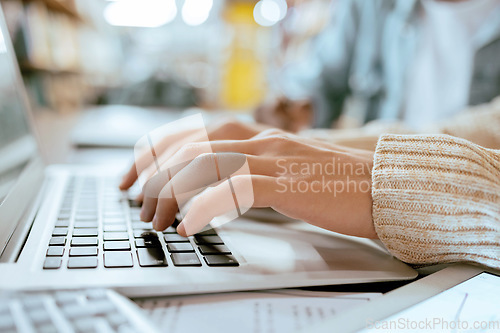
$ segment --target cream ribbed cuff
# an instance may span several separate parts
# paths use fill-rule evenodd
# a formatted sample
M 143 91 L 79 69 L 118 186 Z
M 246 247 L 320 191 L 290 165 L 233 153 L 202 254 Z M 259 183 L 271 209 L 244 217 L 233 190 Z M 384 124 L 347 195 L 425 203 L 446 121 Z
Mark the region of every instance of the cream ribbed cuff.
M 372 193 L 373 200 L 372 213 L 375 229 L 380 239 L 391 253 L 403 261 L 414 264 L 428 264 L 467 261 L 475 262 L 500 269 L 500 150 L 486 149 L 465 140 L 445 135 L 382 135 L 379 140 L 376 148 L 372 178 L 373 182 Z

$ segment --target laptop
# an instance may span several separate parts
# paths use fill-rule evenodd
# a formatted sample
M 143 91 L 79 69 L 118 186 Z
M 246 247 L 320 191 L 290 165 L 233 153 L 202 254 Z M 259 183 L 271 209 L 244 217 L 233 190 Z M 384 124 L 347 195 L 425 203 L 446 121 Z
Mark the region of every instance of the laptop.
M 332 233 L 301 222 L 273 223 L 243 217 L 217 228 L 206 227 L 201 233 L 186 239 L 176 234 L 174 227 L 158 233 L 153 231 L 150 224 L 139 221 L 139 209 L 128 200 L 127 194 L 118 190 L 117 170 L 100 166 L 44 165 L 33 130 L 29 107 L 3 16 L 0 12 L 0 133 L 0 287 L 5 289 L 39 290 L 108 287 L 128 296 L 166 295 L 340 284 L 413 279 L 418 274 L 413 269 L 393 257 L 379 245 L 371 241 Z

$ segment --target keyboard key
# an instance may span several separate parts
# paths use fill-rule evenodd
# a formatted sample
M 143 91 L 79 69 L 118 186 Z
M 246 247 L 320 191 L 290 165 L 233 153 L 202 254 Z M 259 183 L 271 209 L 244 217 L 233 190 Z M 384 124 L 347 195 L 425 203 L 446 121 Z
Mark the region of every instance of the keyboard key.
M 205 236 L 217 236 L 217 233 L 215 229 L 211 228 L 203 230 L 196 234 L 196 235 Z
M 189 242 L 189 239 L 180 235 L 176 234 L 164 234 L 164 238 L 167 243 L 172 242 Z
M 66 220 L 70 219 L 71 215 L 70 213 L 62 213 L 58 215 L 58 219 L 61 220 Z
M 133 222 L 132 224 L 132 228 L 135 229 L 153 229 L 152 222 Z
M 79 215 L 76 215 L 75 218 L 76 221 L 96 221 L 98 220 L 98 216 L 94 214 L 83 214 Z
M 142 230 L 138 229 L 140 230 L 134 230 L 134 237 L 137 238 L 156 238 L 158 237 L 156 231 L 152 230 Z
M 139 216 L 140 214 L 141 208 L 135 207 L 129 207 L 130 215 Z
M 199 259 L 195 253 L 173 253 L 172 255 L 171 253 L 171 258 L 175 266 L 201 266 L 201 263 Z
M 162 232 L 165 234 L 175 234 L 177 233 L 176 228 L 172 227 L 174 226 L 170 226 L 165 230 Z
M 172 253 L 185 252 L 194 252 L 194 248 L 192 247 L 191 243 L 168 243 L 167 246 L 167 250 Z
M 22 301 L 23 307 L 28 310 L 37 308 L 44 307 L 44 298 L 40 296 L 36 295 L 31 295 L 31 296 L 23 298 Z
M 106 299 L 108 298 L 107 293 L 105 289 L 87 289 L 86 291 L 85 289 L 86 297 L 90 300 L 97 300 Z
M 73 234 L 73 236 L 82 237 L 82 236 L 93 237 L 97 237 L 98 233 L 98 229 L 96 228 L 83 228 L 81 229 L 74 229 Z
M 80 257 L 70 257 L 68 260 L 68 266 L 66 266 L 70 269 L 77 268 L 96 268 L 98 264 L 98 260 L 97 257 L 93 256 L 84 256 Z
M 235 258 L 233 256 L 229 255 L 208 255 L 204 257 L 204 258 L 206 262 L 209 266 L 239 266 L 239 264 Z
M 105 219 L 124 219 L 124 214 L 120 207 L 116 207 L 118 208 L 114 210 L 108 209 L 102 213 Z
M 9 314 L 4 314 L 0 315 L 0 331 L 5 332 L 17 332 L 15 325 L 14 317 Z
M 63 247 L 65 246 L 50 246 L 48 247 L 46 255 L 49 256 L 63 256 L 65 248 Z
M 47 257 L 44 262 L 43 268 L 46 269 L 59 269 L 62 263 L 62 259 L 59 257 Z
M 98 215 L 98 212 L 96 208 L 78 208 L 76 211 L 76 215 Z
M 55 225 L 55 227 L 66 227 L 66 229 L 69 225 L 69 220 L 58 220 Z
M 161 248 L 138 248 L 137 251 L 138 258 L 140 266 L 144 267 L 163 266 L 167 266 L 167 261 L 164 253 Z
M 47 310 L 43 307 L 38 307 L 40 308 L 33 309 L 27 312 L 28 317 L 30 318 L 32 323 L 36 326 L 41 325 L 39 324 L 49 323 L 51 322 L 51 318 Z
M 142 207 L 142 202 L 139 202 L 132 199 L 129 199 L 128 202 L 130 207 L 137 208 Z
M 205 245 L 200 245 L 198 248 L 201 254 L 205 255 L 216 254 L 231 254 L 230 250 L 226 247 L 228 246 L 222 245 L 207 244 Z
M 76 237 L 71 240 L 71 245 L 74 246 L 97 246 L 98 244 L 98 239 L 94 237 Z
M 52 237 L 49 242 L 49 245 L 52 246 L 64 246 L 66 243 L 66 238 L 64 237 Z
M 152 223 L 150 222 L 146 222 L 142 221 L 139 215 L 130 215 L 130 220 L 134 223 Z
M 97 228 L 98 226 L 98 225 L 97 221 L 85 222 L 77 221 L 76 223 L 75 221 L 74 227 L 75 229 L 82 228 Z
M 55 299 L 58 306 L 61 306 L 73 303 L 78 303 L 79 299 L 78 295 L 73 292 L 69 291 L 57 291 L 54 296 Z
M 194 235 L 194 237 L 196 244 L 224 244 L 222 240 L 219 236 L 210 236 L 198 235 Z
M 93 320 L 89 320 L 89 317 L 84 317 L 82 318 L 73 319 L 72 321 L 73 329 L 77 332 L 97 332 L 96 329 L 96 324 Z M 73 313 L 70 313 L 69 317 L 73 316 L 73 318 L 77 315 Z
M 151 248 L 160 247 L 162 246 L 159 240 L 157 239 L 136 239 L 135 242 L 135 246 L 138 248 Z
M 127 231 L 127 226 L 124 224 L 119 224 L 113 225 L 115 224 L 112 224 L 108 225 L 104 225 L 103 227 L 103 231 L 106 232 L 118 232 Z
M 106 217 L 103 219 L 103 223 L 106 224 L 126 224 L 126 222 L 125 218 L 106 218 Z
M 104 250 L 107 251 L 126 250 L 130 250 L 131 248 L 131 246 L 129 242 L 127 241 L 108 241 L 104 242 Z
M 97 256 L 98 252 L 98 251 L 97 247 L 74 247 L 76 248 L 71 248 L 69 254 L 70 257 L 75 256 Z
M 58 331 L 57 327 L 51 322 L 48 323 L 40 324 L 36 326 L 36 332 L 45 333 L 57 333 Z
M 66 236 L 68 232 L 68 228 L 66 227 L 56 227 L 53 229 L 52 236 Z
M 133 267 L 133 262 L 132 255 L 130 252 L 126 251 L 111 251 L 109 252 L 105 252 L 104 255 L 104 266 L 108 268 L 127 267 Z
M 88 302 L 85 304 L 75 304 L 66 306 L 61 309 L 65 316 L 69 319 L 74 320 L 78 318 L 85 318 L 85 320 L 89 321 L 88 317 L 104 315 L 111 313 L 116 311 L 116 307 L 110 300 L 106 299 L 96 301 Z M 106 332 L 108 330 L 102 330 Z M 91 331 L 96 331 L 95 329 Z
M 128 240 L 129 238 L 129 236 L 127 232 L 104 232 L 103 237 L 105 241 L 112 240 Z
M 128 324 L 128 319 L 124 314 L 117 312 L 116 312 L 108 315 L 107 318 L 108 322 L 110 323 L 112 327 L 119 327 L 125 324 Z

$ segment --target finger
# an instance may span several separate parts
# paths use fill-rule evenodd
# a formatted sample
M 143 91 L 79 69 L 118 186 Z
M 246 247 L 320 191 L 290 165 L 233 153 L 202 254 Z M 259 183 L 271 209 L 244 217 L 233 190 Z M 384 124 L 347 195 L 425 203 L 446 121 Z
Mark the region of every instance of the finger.
M 147 222 L 151 222 L 154 216 L 158 200 L 158 198 L 156 197 L 149 197 L 145 196 L 142 205 L 140 216 L 141 221 Z
M 123 177 L 120 184 L 119 185 L 120 190 L 125 190 L 129 188 L 134 184 L 138 177 L 136 165 L 134 162 L 127 172 Z
M 182 236 L 186 236 L 194 234 L 198 232 L 216 217 L 226 214 L 229 216 L 237 217 L 244 211 L 251 207 L 269 207 L 273 205 L 277 192 L 277 187 L 276 178 L 267 176 L 253 175 L 245 175 L 241 176 L 232 177 L 218 185 L 203 192 L 193 201 L 192 205 L 184 218 L 177 228 L 177 232 Z M 250 183 L 251 191 L 247 191 Z
M 160 166 L 169 159 L 185 144 L 205 141 L 226 140 L 243 140 L 248 139 L 269 127 L 265 125 L 250 123 L 243 123 L 233 120 L 225 119 L 209 127 L 208 132 L 200 131 L 184 131 L 180 134 L 176 135 L 171 135 L 161 140 L 161 142 L 155 146 L 155 152 L 159 155 L 158 159 Z M 137 179 L 137 164 L 136 162 L 125 176 L 120 185 L 120 189 L 128 189 Z M 156 171 L 153 163 L 138 172 L 145 175 L 146 180 L 153 176 Z M 150 155 L 149 150 L 144 155 Z M 146 156 L 142 156 L 141 159 L 146 159 Z
M 171 223 L 178 208 L 181 212 L 185 204 L 193 197 L 204 190 L 208 187 L 216 184 L 221 180 L 237 174 L 248 174 L 250 173 L 246 160 L 246 156 L 242 154 L 234 153 L 201 154 L 185 167 L 174 175 L 166 184 L 159 195 L 159 199 L 155 214 L 154 223 L 158 228 L 168 227 Z M 164 215 L 165 211 L 167 215 Z
M 239 152 L 245 154 L 255 153 L 257 145 L 255 141 L 247 140 L 222 140 L 224 141 L 200 142 L 191 142 L 188 144 L 184 145 L 182 149 L 177 149 L 177 147 L 173 147 L 176 153 L 172 153 L 173 150 L 166 151 L 159 159 L 159 163 L 161 170 L 169 169 L 173 177 L 180 168 L 175 167 L 183 164 L 186 165 L 200 155 L 216 152 Z M 144 184 L 143 189 L 145 185 L 158 171 L 158 166 L 155 164 L 150 164 L 147 168 L 143 168 L 143 172 L 139 177 L 141 183 Z
M 185 144 L 205 141 L 207 140 L 198 134 L 200 133 L 196 133 L 188 136 L 184 139 L 179 141 L 173 144 L 164 151 L 158 158 L 158 165 L 162 166 L 162 167 L 166 165 L 170 158 L 182 148 Z M 146 184 L 146 182 L 158 172 L 158 167 L 156 163 L 152 163 L 146 168 L 142 171 L 139 177 L 141 184 Z
M 126 189 L 133 185 L 140 174 L 152 164 L 154 164 L 154 155 L 162 155 L 169 147 L 182 142 L 197 141 L 207 141 L 208 137 L 201 118 L 193 120 L 193 125 L 188 122 L 193 119 L 188 117 L 171 123 L 168 123 L 153 130 L 139 140 L 134 147 L 135 163 L 129 171 L 124 177 L 120 186 L 121 189 Z M 179 128 L 185 128 L 180 131 Z
M 153 177 L 144 185 L 143 192 L 143 201 L 141 210 L 140 217 L 142 221 L 149 222 L 153 219 L 157 205 L 158 195 L 160 193 L 164 183 L 166 183 L 170 180 L 170 176 L 167 171 L 157 173 L 154 177 Z
M 155 173 L 155 175 L 147 180 L 141 180 L 144 184 L 143 193 L 147 187 L 146 184 L 150 183 L 154 183 L 153 189 L 162 189 L 170 179 L 186 166 L 196 159 L 201 156 L 208 156 L 215 152 L 221 152 L 242 153 L 255 151 L 256 142 L 249 140 L 245 140 L 235 141 L 229 140 L 227 141 L 203 142 L 187 145 L 173 156 L 167 161 L 161 165 L 159 171 L 157 166 L 151 166 L 149 171 L 151 174 Z M 170 176 L 169 178 L 163 177 L 156 177 L 157 172 L 168 172 Z M 155 194 L 151 193 L 145 195 L 145 198 L 149 196 L 159 196 L 159 190 Z M 198 172 L 205 172 L 202 168 Z M 213 169 L 210 165 L 204 164 Z M 225 162 L 227 165 L 229 162 Z M 157 178 L 153 181 L 151 180 Z
M 245 175 L 265 175 L 269 176 L 277 174 L 276 165 L 275 161 L 271 159 L 249 156 L 237 153 L 217 153 L 203 155 L 198 157 L 168 181 L 159 194 L 159 199 L 155 216 L 153 222 L 158 221 L 157 225 L 159 229 L 168 227 L 172 222 L 173 218 L 178 208 L 182 213 L 182 208 L 196 195 L 203 191 L 210 186 L 216 186 L 222 181 L 230 177 Z M 162 199 L 174 198 L 176 200 L 162 200 Z M 165 210 L 169 215 L 161 215 Z M 168 205 L 170 207 L 162 207 Z
M 135 197 L 137 198 L 134 198 L 135 201 L 142 204 L 144 200 L 144 193 L 142 192 L 140 193 L 138 193 L 140 194 Z
M 228 152 L 245 154 L 246 155 L 254 155 L 257 150 L 257 145 L 255 141 L 249 140 L 219 140 L 221 141 L 216 141 L 193 143 L 186 145 L 172 156 L 162 167 L 164 166 L 168 168 L 186 161 L 192 161 L 201 154 L 216 153 Z
M 173 224 L 176 215 L 178 210 L 176 200 L 172 198 L 158 198 L 157 205 L 154 218 L 153 219 L 153 228 L 158 231 L 162 231 L 169 227 L 169 226 Z
M 225 154 L 222 152 L 251 152 L 255 151 L 256 142 L 249 140 L 235 141 L 229 140 L 227 141 L 205 142 L 194 144 L 190 144 L 188 148 L 183 149 L 174 155 L 168 162 L 161 166 L 161 171 L 148 180 L 143 188 L 144 196 L 143 206 L 141 212 L 141 217 L 148 221 L 152 219 L 155 214 L 157 203 L 154 199 L 159 197 L 161 191 L 166 199 L 170 197 L 172 192 L 177 195 L 182 195 L 181 200 L 177 197 L 177 205 L 180 207 L 192 197 L 201 191 L 206 187 L 234 173 L 242 165 L 246 162 L 244 154 L 230 153 Z M 190 164 L 190 167 L 181 176 L 177 177 L 177 181 L 172 183 L 163 191 L 171 179 L 175 178 L 178 173 Z M 252 159 L 254 165 L 254 169 L 265 172 L 266 168 L 259 165 L 256 159 Z M 220 165 L 216 164 L 213 154 L 207 152 L 213 150 L 218 151 L 218 155 L 217 159 Z M 250 173 L 249 169 L 246 173 Z

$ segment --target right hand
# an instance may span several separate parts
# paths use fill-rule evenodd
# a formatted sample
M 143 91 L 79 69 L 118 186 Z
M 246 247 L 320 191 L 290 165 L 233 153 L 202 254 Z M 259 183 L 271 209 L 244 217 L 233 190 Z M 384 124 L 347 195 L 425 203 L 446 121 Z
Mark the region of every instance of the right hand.
M 244 123 L 232 118 L 227 118 L 223 120 L 207 126 L 207 130 L 208 140 L 213 141 L 218 140 L 246 140 L 269 128 L 268 126 L 255 123 Z M 165 136 L 155 147 L 156 153 L 160 156 L 162 160 L 168 160 L 180 149 L 185 145 L 189 143 L 200 142 L 207 140 L 205 133 L 198 130 L 187 130 Z M 123 177 L 119 187 L 122 190 L 127 190 L 138 180 L 138 174 L 144 173 L 147 179 L 154 175 L 156 169 L 153 164 L 138 170 L 138 166 L 143 166 L 146 164 L 141 162 L 141 160 L 149 161 L 149 151 L 145 156 L 139 157 Z M 143 198 L 142 192 L 135 200 L 141 202 Z

